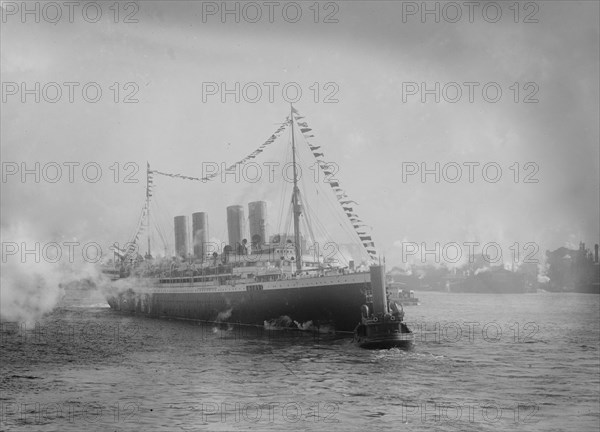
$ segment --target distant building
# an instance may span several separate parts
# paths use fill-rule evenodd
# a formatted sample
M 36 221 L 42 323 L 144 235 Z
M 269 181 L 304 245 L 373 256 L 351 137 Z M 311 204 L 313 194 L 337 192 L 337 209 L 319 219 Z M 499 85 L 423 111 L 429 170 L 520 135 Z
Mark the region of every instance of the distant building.
M 581 242 L 577 250 L 562 247 L 552 251 L 546 251 L 546 262 L 548 266 L 547 276 L 549 277 L 549 288 L 554 291 L 570 291 L 596 293 L 600 293 L 600 286 L 599 282 L 600 276 L 600 268 L 598 262 L 598 245 L 595 245 L 595 252 L 593 253 L 585 248 L 585 244 Z

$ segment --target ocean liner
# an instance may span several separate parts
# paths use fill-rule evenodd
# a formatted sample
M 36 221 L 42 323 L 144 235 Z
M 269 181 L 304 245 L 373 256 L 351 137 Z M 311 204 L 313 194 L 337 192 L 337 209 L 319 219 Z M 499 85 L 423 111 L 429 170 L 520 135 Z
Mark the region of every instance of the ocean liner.
M 262 225 L 261 202 L 250 203 L 250 243 L 241 238 L 241 224 L 245 222 L 241 205 L 227 207 L 229 244 L 219 251 L 207 250 L 208 220 L 206 213 L 193 213 L 194 254 L 186 255 L 187 221 L 185 216 L 175 216 L 175 247 L 180 259 L 154 259 L 150 252 L 150 236 L 145 257 L 140 256 L 140 233 L 150 225 L 150 202 L 154 192 L 153 184 L 157 175 L 206 183 L 220 174 L 216 173 L 203 177 L 194 177 L 173 174 L 147 168 L 146 199 L 136 234 L 126 248 L 114 247 L 117 265 L 110 271 L 112 291 L 107 300 L 112 309 L 153 316 L 245 325 L 290 327 L 302 330 L 321 329 L 338 332 L 351 332 L 374 305 L 371 287 L 371 272 L 381 263 L 368 227 L 356 213 L 355 204 L 332 176 L 330 164 L 325 161 L 322 147 L 311 144 L 312 130 L 297 110 L 291 106 L 290 115 L 262 145 L 243 159 L 227 167 L 227 172 L 257 157 L 268 146 L 272 145 L 287 129 L 293 165 L 293 187 L 289 203 L 290 219 L 293 218 L 293 235 L 275 235 L 267 242 Z M 296 157 L 300 140 L 304 141 L 325 176 L 329 176 L 328 187 L 338 203 L 340 216 L 348 223 L 349 230 L 362 245 L 365 257 L 364 264 L 355 268 L 353 260 L 346 265 L 334 263 L 309 247 L 300 226 L 307 224 L 306 205 L 296 170 Z M 393 308 L 388 296 L 386 310 Z M 385 289 L 385 281 L 376 289 Z M 253 219 L 253 206 L 258 209 Z M 306 236 L 313 234 L 309 226 Z

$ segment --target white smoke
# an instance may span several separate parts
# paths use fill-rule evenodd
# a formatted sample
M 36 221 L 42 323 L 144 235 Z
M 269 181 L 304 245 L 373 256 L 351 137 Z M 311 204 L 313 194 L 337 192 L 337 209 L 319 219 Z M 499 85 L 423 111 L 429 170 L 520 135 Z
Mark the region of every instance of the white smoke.
M 490 268 L 486 266 L 486 267 L 479 268 L 475 270 L 474 274 L 477 275 L 481 273 L 488 272 L 490 271 Z
M 0 320 L 34 322 L 43 315 L 53 309 L 64 293 L 60 285 L 62 278 L 56 266 L 45 262 L 37 263 L 20 262 L 13 260 L 0 265 Z
M 40 253 L 32 253 L 22 254 L 23 250 L 33 251 L 40 240 L 32 238 L 33 230 L 29 227 L 22 224 L 2 230 L 1 235 L 3 240 L 2 247 L 2 258 L 0 266 L 0 320 L 34 322 L 54 309 L 64 295 L 66 286 L 81 282 L 93 287 L 95 285 L 104 286 L 108 280 L 103 277 L 98 267 L 94 264 L 86 262 L 79 262 L 66 258 L 56 259 L 56 255 L 50 257 Z M 14 253 L 14 246 L 19 249 Z
M 548 277 L 549 265 L 548 263 L 544 261 L 545 262 L 538 263 L 538 272 L 537 279 L 538 283 L 545 284 L 550 282 L 550 278 Z
M 542 275 L 538 275 L 537 278 L 537 282 L 544 284 L 549 282 L 550 280 L 550 278 L 546 276 Z
M 225 311 L 221 312 L 218 313 L 217 318 L 217 322 L 223 321 L 227 319 L 231 316 L 233 308 L 230 308 Z
M 302 331 L 306 331 L 313 330 L 314 328 L 312 320 L 310 320 L 304 323 L 299 323 L 299 322 L 294 320 L 294 324 L 296 324 L 297 328 Z
M 288 328 L 293 321 L 289 316 L 284 315 L 274 319 L 264 321 L 264 330 L 279 330 L 283 328 Z
M 328 325 L 324 325 L 316 326 L 314 325 L 312 320 L 303 323 L 293 320 L 294 323 L 300 331 L 305 331 L 316 332 L 320 334 L 325 334 L 334 333 L 334 328 Z

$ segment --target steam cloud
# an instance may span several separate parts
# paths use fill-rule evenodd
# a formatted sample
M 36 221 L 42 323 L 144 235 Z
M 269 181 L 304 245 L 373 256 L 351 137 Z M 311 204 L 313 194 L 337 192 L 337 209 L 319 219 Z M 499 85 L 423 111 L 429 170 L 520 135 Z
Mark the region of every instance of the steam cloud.
M 8 321 L 20 321 L 32 323 L 40 319 L 43 315 L 52 311 L 59 303 L 65 292 L 64 287 L 70 284 L 76 284 L 85 282 L 89 285 L 103 289 L 108 286 L 110 281 L 101 272 L 98 266 L 90 263 L 78 262 L 69 263 L 60 260 L 54 263 L 32 255 L 22 257 L 20 253 L 8 256 L 3 249 L 2 260 L 0 267 L 0 319 Z M 32 230 L 23 224 L 11 228 L 2 230 L 1 236 L 4 241 L 27 245 L 29 249 L 37 240 L 30 239 Z

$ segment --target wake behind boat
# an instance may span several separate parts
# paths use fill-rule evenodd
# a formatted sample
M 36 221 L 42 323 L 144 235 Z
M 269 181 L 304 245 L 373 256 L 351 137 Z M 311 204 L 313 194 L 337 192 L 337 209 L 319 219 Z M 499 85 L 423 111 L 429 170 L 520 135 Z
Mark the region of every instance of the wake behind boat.
M 206 182 L 220 174 L 199 178 L 147 169 L 146 201 L 135 236 L 125 249 L 115 248 L 118 271 L 112 269 L 114 292 L 107 300 L 114 310 L 133 312 L 153 317 L 165 317 L 250 325 L 352 332 L 361 320 L 360 310 L 372 297 L 370 266 L 375 265 L 379 260 L 372 237 L 367 231 L 368 227 L 357 214 L 352 201 L 334 178 L 320 146 L 311 145 L 312 129 L 293 106 L 290 115 L 267 141 L 243 159 L 229 167 L 228 171 L 257 157 L 288 129 L 294 173 L 290 210 L 293 226 L 292 233 L 273 235 L 268 242 L 265 229 L 266 203 L 259 201 L 249 203 L 250 229 L 250 242 L 243 238 L 245 219 L 242 206 L 227 207 L 229 244 L 219 251 L 213 251 L 208 246 L 208 215 L 201 212 L 192 214 L 192 230 L 194 241 L 194 255 L 188 255 L 187 216 L 175 216 L 175 247 L 179 260 L 153 259 L 149 235 L 146 257 L 137 254 L 141 230 L 150 228 L 150 206 L 155 175 Z M 304 195 L 300 190 L 296 168 L 297 130 L 324 174 L 329 177 L 328 185 L 339 205 L 349 230 L 361 245 L 367 259 L 355 269 L 353 260 L 344 265 L 321 254 L 311 226 Z M 307 226 L 303 234 L 300 229 L 301 223 Z

